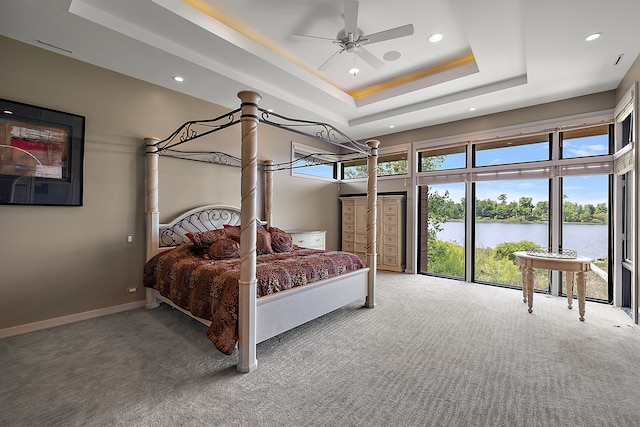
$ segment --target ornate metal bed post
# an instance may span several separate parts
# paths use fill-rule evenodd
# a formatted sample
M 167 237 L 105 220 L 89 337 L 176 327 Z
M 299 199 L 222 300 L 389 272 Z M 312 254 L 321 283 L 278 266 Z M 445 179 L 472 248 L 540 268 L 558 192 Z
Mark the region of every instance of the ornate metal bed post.
M 257 150 L 258 102 L 262 99 L 258 93 L 251 91 L 242 91 L 237 94 L 242 102 L 241 107 L 242 111 L 241 120 L 242 129 L 241 166 L 241 230 L 240 251 L 241 265 L 239 285 L 238 340 L 238 362 L 236 369 L 240 372 L 251 372 L 257 368 L 256 349 L 256 300 L 257 296 L 256 273 L 256 245 L 257 167 Z
M 147 230 L 146 235 L 146 259 L 148 260 L 157 254 L 159 246 L 159 215 L 158 192 L 158 162 L 159 156 L 157 152 L 157 147 L 153 145 L 160 140 L 156 138 L 145 138 L 146 156 L 146 210 L 147 214 L 146 223 Z M 158 306 L 158 302 L 151 289 L 146 289 L 146 294 L 145 308 L 154 308 Z
M 272 208 L 273 186 L 273 167 L 274 163 L 273 160 L 266 160 L 265 163 L 266 184 L 265 187 L 265 219 L 267 227 L 272 227 Z
M 375 304 L 375 292 L 377 261 L 376 229 L 377 195 L 377 169 L 378 147 L 380 143 L 378 140 L 370 140 L 366 143 L 371 149 L 371 154 L 368 158 L 367 164 L 368 168 L 367 214 L 367 266 L 369 267 L 368 288 L 368 295 L 365 302 L 365 306 L 369 308 L 373 308 Z

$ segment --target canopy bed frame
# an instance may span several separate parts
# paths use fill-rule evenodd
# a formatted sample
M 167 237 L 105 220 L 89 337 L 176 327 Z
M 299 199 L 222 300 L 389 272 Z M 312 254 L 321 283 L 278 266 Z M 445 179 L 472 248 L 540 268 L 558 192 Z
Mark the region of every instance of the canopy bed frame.
M 240 223 L 240 275 L 238 297 L 238 362 L 236 369 L 241 372 L 251 372 L 257 368 L 256 344 L 346 305 L 364 299 L 365 307 L 372 308 L 375 303 L 377 156 L 379 141 L 371 140 L 364 144 L 349 139 L 335 128 L 323 123 L 291 119 L 268 112 L 258 107 L 261 97 L 258 93 L 246 90 L 238 93 L 241 103 L 241 108 L 217 119 L 187 122 L 165 140 L 146 138 L 146 196 L 147 260 L 177 244 L 186 243 L 184 234 L 195 219 L 198 228 L 219 228 L 221 222 Z M 367 262 L 365 268 L 258 298 L 256 290 L 256 251 L 258 156 L 258 123 L 274 126 L 314 138 L 367 156 L 368 174 L 367 241 Z M 192 210 L 165 224 L 159 224 L 158 168 L 160 155 L 188 158 L 190 152 L 178 153 L 177 146 L 233 125 L 241 123 L 241 159 L 221 153 L 208 153 L 208 162 L 214 154 L 218 159 L 214 163 L 238 162 L 241 169 L 241 210 L 225 206 L 209 206 Z M 266 224 L 271 225 L 271 200 L 273 192 L 273 172 L 280 167 L 267 160 L 263 166 L 265 173 L 265 195 L 264 208 Z M 163 301 L 191 315 L 151 288 L 146 288 L 146 308 L 153 308 Z M 314 133 L 301 131 L 304 126 L 318 126 L 323 129 Z M 197 318 L 203 323 L 210 324 L 206 319 Z

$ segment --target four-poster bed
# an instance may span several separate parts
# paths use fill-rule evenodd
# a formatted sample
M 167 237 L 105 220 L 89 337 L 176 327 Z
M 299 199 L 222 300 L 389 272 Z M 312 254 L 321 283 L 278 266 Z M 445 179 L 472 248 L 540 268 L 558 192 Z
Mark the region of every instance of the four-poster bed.
M 146 307 L 153 308 L 162 300 L 210 326 L 209 337 L 218 345 L 212 336 L 217 334 L 220 324 L 237 317 L 238 372 L 250 372 L 257 367 L 256 344 L 339 308 L 363 299 L 366 307 L 372 308 L 375 302 L 377 157 L 378 141 L 368 141 L 366 145 L 351 140 L 332 127 L 323 123 L 289 119 L 258 108 L 260 95 L 252 91 L 242 91 L 237 95 L 241 100 L 241 108 L 217 119 L 186 123 L 166 140 L 146 139 L 147 191 L 146 199 L 147 221 L 147 265 L 145 269 Z M 282 128 L 339 146 L 341 150 L 355 151 L 368 157 L 367 268 L 353 264 L 351 254 L 332 251 L 317 251 L 295 247 L 291 253 L 263 253 L 258 255 L 257 244 L 261 244 L 262 226 L 257 216 L 258 144 L 258 123 Z M 176 146 L 225 128 L 241 122 L 242 145 L 240 162 L 241 172 L 241 210 L 226 206 L 209 206 L 189 211 L 167 224 L 159 224 L 158 183 L 158 156 L 176 152 Z M 151 288 L 146 278 L 163 267 L 165 250 L 180 245 L 165 256 L 176 258 L 182 251 L 189 261 L 179 261 L 190 266 L 192 274 L 189 284 L 191 288 L 206 269 L 221 268 L 208 261 L 196 260 L 199 256 L 194 246 L 188 244 L 197 232 L 217 229 L 216 234 L 226 235 L 225 227 L 237 226 L 239 237 L 239 259 L 220 261 L 236 269 L 237 281 L 229 292 L 229 300 L 238 304 L 226 310 L 226 319 L 200 317 L 169 297 L 193 300 L 194 296 L 180 297 L 182 291 L 173 291 Z M 296 257 L 302 257 L 305 273 L 295 273 L 303 286 L 287 285 L 280 292 L 263 291 L 267 282 L 275 282 L 280 286 L 285 279 L 281 277 L 271 280 L 266 276 L 265 269 L 273 271 L 272 261 L 281 265 L 295 262 Z M 264 164 L 265 178 L 265 229 L 283 231 L 272 227 L 271 203 L 274 166 L 273 162 L 267 160 Z M 301 132 L 300 127 L 309 125 L 320 126 L 323 130 L 312 133 Z M 313 262 L 308 261 L 317 257 L 325 266 L 313 271 Z M 195 131 L 196 126 L 206 124 L 208 131 Z M 214 290 L 207 282 L 206 292 L 228 292 Z M 227 161 L 232 156 L 216 153 Z M 311 276 L 319 280 L 306 284 Z M 240 120 L 235 119 L 237 113 L 241 113 Z M 259 291 L 268 295 L 258 297 Z M 177 275 L 172 269 L 170 275 Z

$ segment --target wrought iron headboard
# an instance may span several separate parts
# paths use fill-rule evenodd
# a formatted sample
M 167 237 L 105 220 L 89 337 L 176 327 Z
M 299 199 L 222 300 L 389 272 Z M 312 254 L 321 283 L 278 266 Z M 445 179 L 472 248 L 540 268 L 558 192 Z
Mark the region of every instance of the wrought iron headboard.
M 160 224 L 159 229 L 159 247 L 171 247 L 183 244 L 190 243 L 190 239 L 185 235 L 190 232 L 196 232 L 205 231 L 223 228 L 225 224 L 234 225 L 240 225 L 240 211 L 238 208 L 226 206 L 210 205 L 196 208 L 182 214 L 173 220 L 166 224 Z

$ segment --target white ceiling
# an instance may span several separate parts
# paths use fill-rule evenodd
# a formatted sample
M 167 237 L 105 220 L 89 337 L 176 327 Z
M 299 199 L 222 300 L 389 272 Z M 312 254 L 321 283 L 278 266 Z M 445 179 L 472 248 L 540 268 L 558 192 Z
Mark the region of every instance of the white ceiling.
M 354 139 L 379 135 L 614 89 L 640 53 L 640 1 L 636 0 L 359 0 L 358 26 L 366 35 L 411 23 L 415 34 L 365 46 L 386 64 L 377 70 L 356 58 L 360 73 L 355 77 L 347 73 L 355 58 L 350 52 L 341 53 L 331 68 L 323 73 L 316 69 L 339 48 L 329 40 L 295 38 L 293 33 L 332 38 L 344 27 L 343 0 L 3 0 L 0 4 L 0 34 L 234 109 L 239 106 L 237 91 L 251 88 L 263 94 L 261 106 L 291 117 L 307 118 L 332 123 Z M 386 83 L 385 88 L 367 96 L 352 96 L 354 91 Z M 445 38 L 435 45 L 426 38 L 437 31 Z M 596 31 L 604 34 L 597 40 L 588 43 L 583 38 Z M 172 78 L 178 74 L 186 80 L 177 84 Z M 400 55 L 398 60 L 383 60 L 387 56 Z M 454 61 L 467 57 L 460 65 Z

